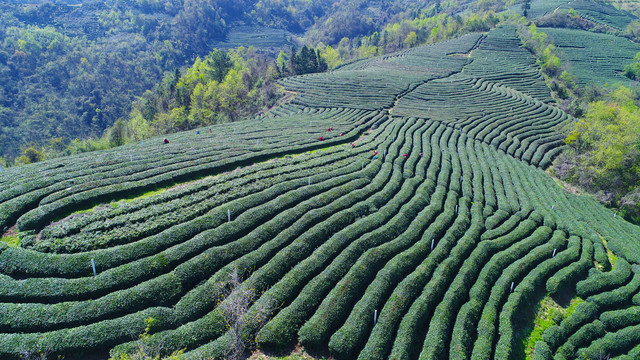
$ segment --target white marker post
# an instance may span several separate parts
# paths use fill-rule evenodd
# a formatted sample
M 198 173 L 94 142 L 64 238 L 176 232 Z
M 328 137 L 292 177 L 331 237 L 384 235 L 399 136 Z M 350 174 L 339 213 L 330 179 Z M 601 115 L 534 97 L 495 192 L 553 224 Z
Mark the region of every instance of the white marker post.
M 94 275 L 94 279 L 96 276 L 96 269 L 94 260 L 92 257 L 91 262 L 92 266 Z
M 377 322 L 377 310 L 374 310 L 374 326 Z
M 458 205 L 456 205 L 455 210 L 455 215 L 459 214 L 458 213 Z
M 554 250 L 552 256 L 553 257 L 555 257 L 557 249 L 554 248 Z
M 133 161 L 133 157 L 134 156 L 130 155 L 130 160 Z
M 510 292 L 513 292 L 514 285 L 514 281 L 513 283 L 512 281 L 511 286 Z
M 228 222 L 232 221 L 231 220 L 230 213 L 230 209 L 228 209 Z
M 431 253 L 433 251 L 435 239 L 432 239 L 431 246 Z
M 311 182 L 310 179 L 310 175 L 308 178 L 308 184 L 309 186 Z
M 234 135 L 236 133 L 237 129 L 235 127 L 234 130 Z

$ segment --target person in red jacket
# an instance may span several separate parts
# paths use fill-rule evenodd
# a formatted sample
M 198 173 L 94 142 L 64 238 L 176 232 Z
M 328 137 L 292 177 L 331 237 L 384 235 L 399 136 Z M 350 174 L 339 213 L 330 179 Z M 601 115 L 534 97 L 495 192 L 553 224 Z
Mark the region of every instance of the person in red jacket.
M 169 140 L 166 138 L 164 138 L 163 143 L 164 144 L 169 144 Z

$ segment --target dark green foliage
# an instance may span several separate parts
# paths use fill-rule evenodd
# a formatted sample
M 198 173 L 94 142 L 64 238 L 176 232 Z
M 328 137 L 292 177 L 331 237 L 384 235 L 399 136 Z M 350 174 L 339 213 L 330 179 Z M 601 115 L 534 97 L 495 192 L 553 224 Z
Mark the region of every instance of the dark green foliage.
M 640 324 L 640 306 L 632 306 L 632 307 L 616 310 L 605 312 L 601 314 L 600 319 L 603 323 L 607 329 L 610 333 L 612 330 L 619 329 L 636 324 Z
M 555 294 L 560 290 L 575 283 L 586 274 L 592 263 L 593 246 L 591 242 L 582 240 L 582 253 L 579 261 L 575 262 L 560 270 L 550 278 L 547 280 L 546 287 L 547 292 L 551 294 Z
M 596 338 L 587 348 L 579 350 L 582 355 L 583 353 L 586 358 L 596 359 L 603 354 L 614 356 L 624 353 L 640 343 L 640 325 L 636 324 L 635 326 L 630 326 L 615 332 L 610 332 L 599 338 Z
M 291 52 L 289 69 L 290 75 L 300 75 L 312 73 L 323 72 L 327 70 L 327 64 L 320 54 L 319 51 L 304 45 L 297 53 L 295 47 L 292 47 Z
M 547 344 L 543 341 L 540 341 L 536 342 L 535 347 L 533 358 L 535 360 L 551 360 L 553 359 L 553 355 Z
M 595 269 L 591 269 L 588 278 L 577 283 L 577 287 L 576 287 L 578 295 L 583 298 L 615 288 L 627 283 L 631 276 L 632 276 L 631 265 L 623 259 L 619 260 L 615 269 L 609 272 L 602 272 Z

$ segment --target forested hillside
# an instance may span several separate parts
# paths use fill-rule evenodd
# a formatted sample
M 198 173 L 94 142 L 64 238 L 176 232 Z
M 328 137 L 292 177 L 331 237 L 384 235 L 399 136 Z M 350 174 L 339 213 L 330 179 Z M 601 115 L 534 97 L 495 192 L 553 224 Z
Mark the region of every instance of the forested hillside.
M 395 16 L 425 6 L 425 2 L 382 1 L 372 2 L 333 1 L 313 2 L 300 1 L 284 2 L 274 1 L 176 0 L 159 2 L 146 0 L 132 1 L 109 0 L 60 3 L 45 2 L 24 4 L 0 2 L 0 75 L 3 80 L 0 84 L 0 155 L 12 161 L 24 148 L 34 144 L 42 146 L 53 139 L 53 148 L 62 148 L 75 138 L 101 137 L 105 129 L 119 119 L 129 116 L 133 100 L 155 86 L 168 73 L 193 64 L 197 56 L 204 56 L 215 48 L 234 48 L 240 46 L 253 46 L 276 55 L 279 48 L 288 48 L 295 36 L 307 36 L 310 41 L 323 41 L 327 44 L 335 44 L 345 37 L 355 37 L 373 32 Z

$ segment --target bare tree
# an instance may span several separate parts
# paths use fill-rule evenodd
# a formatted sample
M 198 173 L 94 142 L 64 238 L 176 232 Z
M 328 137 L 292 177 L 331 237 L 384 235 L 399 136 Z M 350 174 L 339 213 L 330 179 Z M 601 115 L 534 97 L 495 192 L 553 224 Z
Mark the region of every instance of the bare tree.
M 229 336 L 231 343 L 225 358 L 231 360 L 235 360 L 240 359 L 247 350 L 255 347 L 255 337 L 260 328 L 266 323 L 276 309 L 275 302 L 263 301 L 256 305 L 255 302 L 258 297 L 255 290 L 247 284 L 243 284 L 236 268 L 231 273 L 227 283 L 222 285 L 226 293 L 226 299 L 220 303 L 219 308 L 222 314 L 227 327 L 227 335 Z

